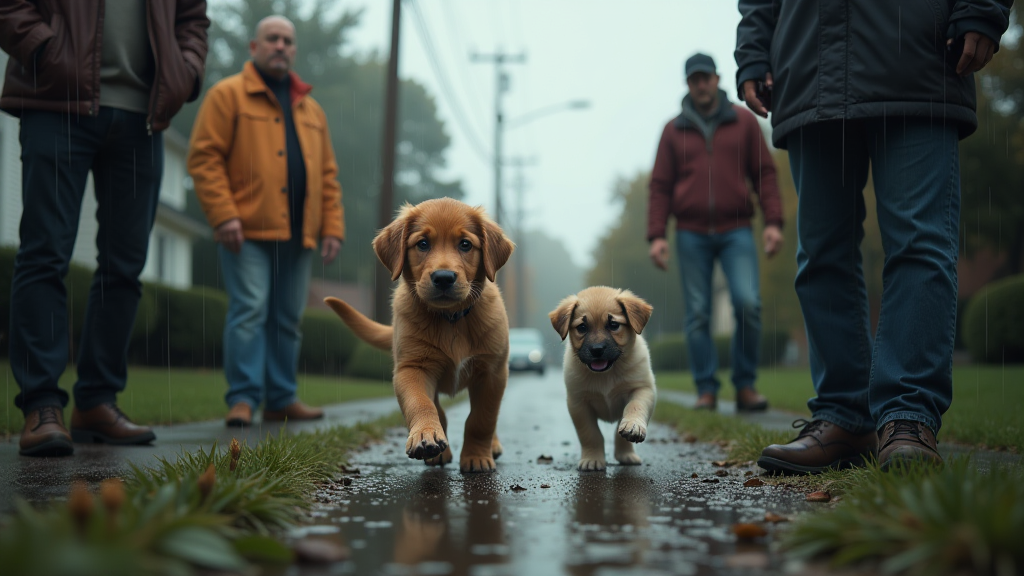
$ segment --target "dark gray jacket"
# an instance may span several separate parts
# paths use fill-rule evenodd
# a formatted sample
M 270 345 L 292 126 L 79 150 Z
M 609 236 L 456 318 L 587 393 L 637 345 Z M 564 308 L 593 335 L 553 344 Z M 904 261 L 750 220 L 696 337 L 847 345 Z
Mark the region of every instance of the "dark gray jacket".
M 784 149 L 786 136 L 797 128 L 817 121 L 890 116 L 914 116 L 947 119 L 958 124 L 961 139 L 977 129 L 975 82 L 972 74 L 963 78 L 954 72 L 959 56 L 946 49 L 947 38 L 957 39 L 974 30 L 998 42 L 1009 25 L 1010 0 L 739 0 L 740 19 L 735 56 L 738 67 L 737 86 L 750 79 L 763 79 L 767 71 L 773 74 L 772 113 L 773 143 Z

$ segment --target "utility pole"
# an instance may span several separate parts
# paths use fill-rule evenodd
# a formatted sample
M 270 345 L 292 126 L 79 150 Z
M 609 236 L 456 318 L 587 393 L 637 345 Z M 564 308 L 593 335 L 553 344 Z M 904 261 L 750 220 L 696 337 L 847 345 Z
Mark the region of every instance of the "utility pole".
M 509 90 L 509 79 L 504 70 L 504 64 L 521 64 L 526 62 L 526 53 L 514 54 L 508 54 L 500 50 L 492 54 L 471 54 L 472 63 L 493 63 L 495 67 L 496 78 L 495 99 L 494 169 L 495 177 L 495 207 L 494 220 L 500 225 L 502 221 L 502 165 L 504 120 L 503 115 L 502 102 L 503 94 Z
M 536 160 L 517 157 L 508 162 L 509 166 L 517 169 L 515 181 L 516 201 L 515 237 L 517 241 L 515 256 L 515 327 L 523 327 L 527 326 L 526 271 L 526 259 L 525 246 L 527 241 L 524 226 L 526 180 L 524 174 L 524 167 L 536 164 Z
M 400 26 L 400 12 L 401 0 L 393 0 L 392 28 L 386 87 L 385 116 L 382 142 L 382 176 L 379 203 L 379 227 L 384 228 L 390 223 L 394 206 L 393 195 L 396 147 L 398 93 L 398 69 Z M 390 323 L 390 295 L 392 283 L 391 274 L 382 264 L 375 267 L 374 318 L 380 323 Z

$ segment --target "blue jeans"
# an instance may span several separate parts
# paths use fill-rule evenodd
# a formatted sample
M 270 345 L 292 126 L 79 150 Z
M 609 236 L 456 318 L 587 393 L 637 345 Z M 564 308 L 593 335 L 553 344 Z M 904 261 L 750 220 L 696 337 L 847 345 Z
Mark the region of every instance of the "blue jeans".
M 952 357 L 955 329 L 960 192 L 957 127 L 938 119 L 896 117 L 813 124 L 788 137 L 791 167 L 799 199 L 796 288 L 805 320 L 809 344 L 811 369 L 817 397 L 807 402 L 814 418 L 829 421 L 853 433 L 867 433 L 897 419 L 920 421 L 937 433 L 952 398 Z M 881 310 L 874 342 L 870 334 L 867 293 L 861 262 L 860 244 L 864 236 L 865 207 L 863 193 L 871 164 L 879 223 L 885 256 Z
M 96 116 L 29 110 L 22 111 L 20 123 L 23 211 L 20 224 L 20 240 L 11 283 L 10 350 L 11 369 L 20 391 L 14 402 L 26 414 L 45 406 L 67 406 L 68 394 L 57 385 L 69 359 L 69 320 L 65 279 L 76 239 L 88 173 L 93 173 L 97 205 L 97 267 L 93 276 L 78 350 L 77 377 L 74 389 L 76 407 L 84 411 L 115 400 L 117 394 L 125 389 L 127 377 L 127 350 L 141 293 L 139 277 L 145 264 L 150 233 L 155 218 L 164 163 L 162 134 L 147 134 L 145 115 L 102 106 Z
M 229 388 L 225 398 L 229 407 L 243 401 L 255 410 L 265 398 L 265 410 L 278 411 L 296 401 L 297 382 L 296 377 L 301 340 L 300 322 L 307 298 L 313 250 L 303 248 L 301 238 L 283 242 L 245 240 L 239 254 L 233 254 L 219 244 L 219 252 L 229 304 L 224 336 L 224 353 L 225 373 Z
M 699 394 L 717 393 L 721 385 L 715 375 L 718 368 L 717 352 L 710 333 L 713 296 L 712 284 L 714 261 L 718 259 L 728 282 L 736 323 L 731 346 L 732 381 L 737 391 L 754 385 L 758 361 L 761 327 L 758 258 L 751 228 L 744 227 L 717 234 L 703 234 L 683 230 L 677 233 L 677 251 L 684 295 L 685 313 L 685 329 L 690 368 Z

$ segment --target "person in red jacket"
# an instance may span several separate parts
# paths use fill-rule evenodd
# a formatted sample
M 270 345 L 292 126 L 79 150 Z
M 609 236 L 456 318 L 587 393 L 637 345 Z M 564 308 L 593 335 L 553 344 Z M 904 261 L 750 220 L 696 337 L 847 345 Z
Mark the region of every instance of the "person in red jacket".
M 698 52 L 687 60 L 684 68 L 689 93 L 682 101 L 682 112 L 664 127 L 650 181 L 647 237 L 654 266 L 667 270 L 668 243 L 665 236 L 669 215 L 676 219 L 677 249 L 685 302 L 685 329 L 690 368 L 698 389 L 697 409 L 716 410 L 720 383 L 715 374 L 718 367 L 717 354 L 710 335 L 713 267 L 717 258 L 727 278 L 736 321 L 731 350 L 732 381 L 736 389 L 737 410 L 746 411 L 766 410 L 769 402 L 754 389 L 761 331 L 758 259 L 750 223 L 754 211 L 750 188 L 758 195 L 765 222 L 763 237 L 765 253 L 770 257 L 777 253 L 783 241 L 783 218 L 772 159 L 754 114 L 731 103 L 720 88 L 714 59 Z
M 133 424 L 116 404 L 116 396 L 126 388 L 128 346 L 142 290 L 139 277 L 145 265 L 149 239 L 158 206 L 164 159 L 162 132 L 185 102 L 198 98 L 204 77 L 209 22 L 204 0 L 15 0 L 0 2 L 0 48 L 10 55 L 0 102 L 0 109 L 20 118 L 23 202 L 18 250 L 11 283 L 10 346 L 11 371 L 21 391 L 14 401 L 26 417 L 19 443 L 21 455 L 62 456 L 73 454 L 73 443 L 144 444 L 156 438 L 150 428 Z M 67 291 L 64 284 L 75 243 L 88 173 L 92 173 L 98 207 L 97 260 L 77 353 L 77 369 L 70 435 L 62 414 L 70 395 L 57 384 L 68 364 L 69 342 Z

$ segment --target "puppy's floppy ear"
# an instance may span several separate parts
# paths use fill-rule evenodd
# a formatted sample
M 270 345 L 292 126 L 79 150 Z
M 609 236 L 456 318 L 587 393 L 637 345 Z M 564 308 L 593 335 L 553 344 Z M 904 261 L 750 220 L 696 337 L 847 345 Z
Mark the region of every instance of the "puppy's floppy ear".
M 563 341 L 566 338 L 575 309 L 578 304 L 578 297 L 575 295 L 570 295 L 562 300 L 556 309 L 549 313 L 550 320 L 554 329 L 560 336 Z
M 652 315 L 653 307 L 643 300 L 628 290 L 624 290 L 615 298 L 621 306 L 629 324 L 636 334 L 640 334 Z
M 397 280 L 400 276 L 404 267 L 409 224 L 413 208 L 407 203 L 401 210 L 395 220 L 379 231 L 372 243 L 374 251 L 379 259 L 392 274 L 392 281 Z
M 480 223 L 483 234 L 482 251 L 482 258 L 486 279 L 495 282 L 496 273 L 508 260 L 515 248 L 515 244 L 505 236 L 503 230 L 493 221 L 484 214 L 480 214 Z

